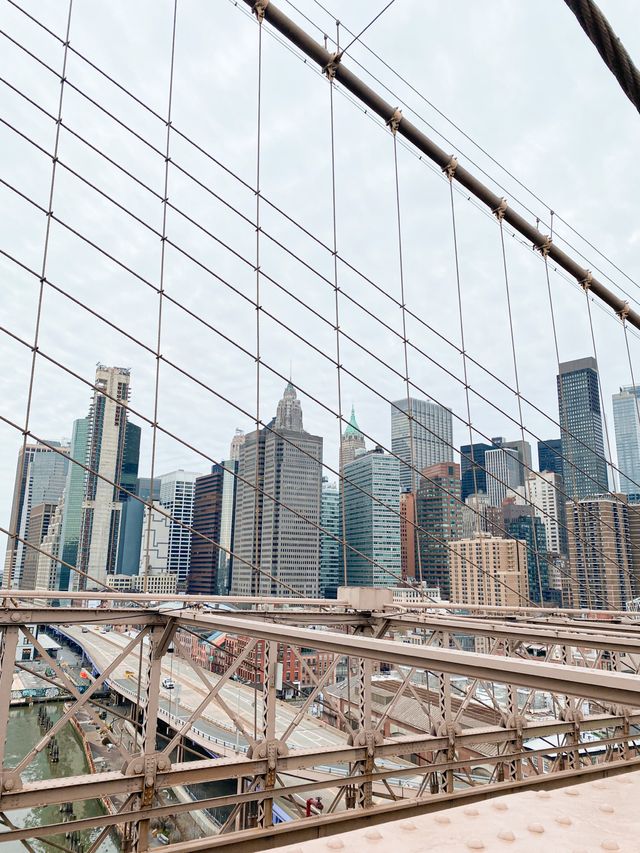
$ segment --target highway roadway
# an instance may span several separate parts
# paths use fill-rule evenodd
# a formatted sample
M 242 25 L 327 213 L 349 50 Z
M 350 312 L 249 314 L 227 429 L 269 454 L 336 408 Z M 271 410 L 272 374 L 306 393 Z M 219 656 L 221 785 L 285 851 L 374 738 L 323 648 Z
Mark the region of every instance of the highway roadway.
M 206 694 L 204 686 L 189 664 L 176 654 L 166 654 L 163 660 L 162 678 L 169 677 L 177 684 L 173 690 L 161 688 L 160 717 L 165 719 L 170 715 L 174 723 L 180 718 L 185 719 L 199 705 Z M 222 708 L 213 701 L 194 724 L 194 731 L 188 736 L 204 744 L 219 741 L 226 754 L 229 750 L 242 752 L 246 751 L 246 742 Z M 113 632 L 103 633 L 96 627 L 88 626 L 88 632 L 82 632 L 81 627 L 71 626 L 61 630 L 83 647 L 101 672 L 131 640 L 130 635 Z M 346 745 L 346 735 L 306 713 L 287 739 L 289 749 L 314 749 Z M 258 728 L 261 724 L 262 706 L 261 691 L 256 695 L 252 687 L 230 680 L 220 691 L 221 699 L 243 722 L 248 733 L 253 736 L 256 698 Z M 139 651 L 135 649 L 115 668 L 108 679 L 113 689 L 130 699 L 135 699 L 138 688 Z M 276 736 L 281 738 L 298 711 L 296 707 L 277 699 Z M 220 677 L 202 669 L 211 684 L 217 683 Z

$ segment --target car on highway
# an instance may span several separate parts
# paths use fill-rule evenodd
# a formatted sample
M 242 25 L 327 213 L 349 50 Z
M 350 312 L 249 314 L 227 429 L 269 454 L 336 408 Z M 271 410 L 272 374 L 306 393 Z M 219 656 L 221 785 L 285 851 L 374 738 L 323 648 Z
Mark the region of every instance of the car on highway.
M 162 680 L 161 684 L 163 688 L 168 689 L 174 689 L 175 687 L 175 683 L 171 678 L 167 677 L 166 677 Z

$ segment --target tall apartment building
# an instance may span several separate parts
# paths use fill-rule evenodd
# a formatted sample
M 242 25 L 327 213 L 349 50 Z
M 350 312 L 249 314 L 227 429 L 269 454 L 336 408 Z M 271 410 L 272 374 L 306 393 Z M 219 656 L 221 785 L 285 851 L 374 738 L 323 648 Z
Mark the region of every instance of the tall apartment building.
M 481 492 L 486 493 L 487 489 L 486 482 L 485 455 L 488 450 L 494 449 L 495 445 L 484 443 L 466 444 L 460 447 L 461 487 L 461 497 L 463 501 L 470 495 Z
M 59 560 L 63 511 L 63 504 L 62 499 L 55 507 L 48 521 L 47 531 L 43 537 L 41 545 L 41 550 L 38 554 L 35 570 L 35 589 L 57 590 L 61 588 L 60 579 L 60 564 Z
M 296 594 L 316 598 L 319 593 L 320 541 L 319 526 L 320 516 L 323 438 L 304 431 L 301 405 L 293 385 L 289 382 L 278 405 L 276 416 L 265 429 L 248 434 L 240 451 L 236 507 L 236 527 L 232 577 L 232 593 L 242 595 L 248 594 L 293 595 L 283 583 L 296 590 Z
M 69 457 L 69 463 L 63 498 L 63 508 L 60 537 L 59 554 L 61 558 L 58 575 L 59 589 L 69 591 L 71 580 L 70 566 L 76 567 L 77 563 L 83 512 L 83 505 L 86 473 L 85 466 L 87 462 L 87 442 L 89 423 L 87 418 L 74 420 Z
M 320 533 L 320 588 L 319 593 L 322 598 L 337 598 L 337 587 L 344 584 L 344 570 L 343 549 L 341 541 L 342 530 L 341 494 L 336 483 L 329 482 L 328 477 L 322 477 L 320 524 L 324 531 Z
M 562 453 L 562 442 L 561 438 L 554 438 L 545 440 L 538 441 L 538 468 L 541 473 L 548 472 L 552 472 L 561 476 L 563 475 Z
M 187 583 L 187 591 L 191 594 L 204 594 L 213 595 L 224 594 L 229 591 L 229 575 L 233 545 L 233 533 L 237 462 L 231 459 L 219 464 L 214 465 L 210 474 L 197 478 L 195 484 L 190 565 Z
M 222 495 L 219 539 L 220 547 L 218 554 L 217 583 L 218 594 L 229 594 L 231 589 L 233 565 L 233 554 L 235 547 L 235 523 L 237 488 L 238 459 L 231 458 L 223 463 L 224 469 L 222 485 Z
M 482 533 L 472 538 L 456 540 L 451 543 L 451 602 L 470 605 L 519 606 L 529 598 L 529 589 L 527 571 L 526 546 L 524 542 L 513 539 L 497 537 Z
M 495 448 L 503 448 L 515 451 L 518 462 L 517 486 L 521 487 L 525 485 L 526 475 L 532 468 L 532 459 L 530 443 L 522 439 L 507 441 L 502 437 L 496 437 L 492 439 Z
M 195 480 L 190 560 L 187 581 L 187 592 L 191 594 L 214 595 L 218 590 L 219 541 L 222 512 L 222 500 L 224 469 L 223 465 L 214 465 L 210 474 L 199 477 Z
M 156 502 L 160 500 L 160 479 L 155 477 L 153 481 L 153 495 L 152 491 L 152 482 L 150 478 L 138 478 L 133 493 L 141 499 L 129 498 L 123 503 L 122 509 L 120 546 L 118 550 L 117 573 L 123 575 L 136 576 L 139 571 L 141 548 L 143 540 L 144 521 L 146 508 L 145 504 L 151 501 Z
M 167 573 L 177 575 L 179 588 L 183 589 L 186 583 L 191 559 L 192 533 L 190 529 L 193 524 L 195 489 L 196 480 L 203 475 L 196 472 L 189 472 L 181 469 L 160 476 L 160 505 L 170 516 L 168 536 Z M 143 526 L 142 541 L 144 547 L 145 530 Z
M 620 472 L 620 491 L 625 494 L 640 494 L 640 386 L 625 386 L 620 388 L 619 393 L 612 395 L 613 412 L 618 465 Z
M 160 501 L 156 501 L 152 507 L 145 506 L 141 535 L 141 542 L 138 570 L 135 575 L 142 577 L 154 575 L 169 574 L 168 568 L 169 546 L 171 527 L 172 523 Z M 107 581 L 111 586 L 111 578 Z M 126 578 L 132 575 L 125 575 Z
M 561 475 L 548 470 L 541 473 L 530 472 L 526 482 L 525 494 L 528 502 L 533 508 L 536 515 L 544 526 L 547 550 L 551 553 L 558 556 L 567 554 L 565 499 L 563 494 L 564 486 Z
M 80 570 L 72 579 L 73 588 L 86 589 L 100 588 L 100 582 L 105 583 L 107 575 L 116 574 L 122 529 L 122 508 L 128 497 L 124 489 L 131 492 L 136 488 L 141 428 L 129 422 L 127 409 L 122 404 L 128 402 L 130 390 L 130 369 L 97 365 L 94 392 L 87 420 L 87 446 L 86 463 L 90 469 L 85 476 L 77 565 Z
M 580 499 L 608 491 L 608 481 L 607 464 L 604 451 L 603 432 L 598 370 L 595 358 L 587 357 L 560 364 L 557 385 L 563 461 L 563 478 L 567 495 L 574 499 Z
M 416 558 L 416 493 L 406 490 L 400 493 L 400 538 L 401 560 L 401 576 L 404 581 L 412 582 L 420 578 L 420 567 Z
M 36 589 L 38 563 L 43 542 L 48 533 L 50 524 L 58 507 L 56 503 L 41 502 L 31 508 L 26 539 L 30 547 L 26 547 L 23 570 L 20 585 L 20 589 Z
M 520 486 L 522 467 L 516 448 L 498 447 L 485 453 L 485 461 L 487 476 L 487 495 L 492 506 L 500 507 L 505 498 L 514 494 L 516 489 Z
M 358 454 L 366 449 L 365 441 L 364 437 L 360 431 L 357 423 L 354 406 L 352 406 L 349 422 L 342 434 L 340 445 L 339 471 L 342 476 L 345 465 L 353 461 Z
M 5 587 L 12 585 L 20 587 L 27 550 L 25 543 L 28 531 L 31 509 L 41 503 L 57 504 L 63 493 L 67 472 L 69 448 L 56 441 L 49 441 L 45 443 L 28 444 L 19 451 L 16 470 L 9 529 L 17 535 L 8 538 L 3 581 Z
M 629 504 L 625 495 L 604 494 L 582 499 L 575 503 L 566 503 L 567 518 L 569 561 L 568 602 L 570 606 L 591 609 L 624 609 L 626 602 L 640 594 L 640 527 L 638 523 L 640 507 Z
M 438 587 L 443 598 L 448 599 L 450 595 L 450 541 L 461 537 L 463 508 L 460 498 L 460 466 L 455 463 L 439 463 L 423 470 L 415 501 L 416 507 L 417 539 L 421 572 L 421 580 L 429 587 Z
M 373 450 L 362 454 L 345 466 L 344 496 L 345 504 L 345 540 L 354 550 L 347 549 L 347 572 L 349 585 L 386 587 L 394 584 L 401 573 L 400 532 L 400 461 L 393 456 L 384 453 L 379 446 Z
M 401 460 L 400 475 L 401 489 L 417 490 L 419 482 L 419 472 L 426 468 L 441 462 L 453 462 L 453 444 L 452 415 L 451 410 L 429 401 L 415 398 L 405 398 L 392 402 L 391 407 L 391 428 L 392 452 Z
M 530 599 L 539 604 L 550 601 L 549 568 L 549 561 L 545 527 L 532 506 L 516 503 L 514 498 L 505 500 L 501 509 L 501 527 L 505 535 L 524 542 L 526 547 L 526 556 Z

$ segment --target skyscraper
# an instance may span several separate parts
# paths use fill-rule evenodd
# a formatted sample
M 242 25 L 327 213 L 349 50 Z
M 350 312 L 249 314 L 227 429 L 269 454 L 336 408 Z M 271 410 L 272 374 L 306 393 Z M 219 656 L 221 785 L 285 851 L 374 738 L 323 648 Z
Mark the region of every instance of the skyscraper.
M 518 465 L 517 486 L 524 486 L 527 474 L 532 468 L 532 460 L 530 443 L 522 439 L 507 441 L 501 437 L 497 437 L 492 439 L 496 448 L 503 448 L 515 451 L 518 461 Z
M 463 501 L 471 494 L 487 491 L 486 482 L 485 455 L 487 451 L 493 449 L 496 445 L 483 443 L 476 443 L 460 446 L 461 464 L 461 497 Z
M 557 383 L 563 462 L 563 477 L 566 493 L 570 498 L 579 499 L 608 491 L 607 465 L 604 452 L 602 420 L 597 362 L 592 356 L 567 362 L 561 363 Z
M 235 461 L 239 461 L 240 451 L 246 437 L 244 431 L 240 429 L 236 429 L 230 445 L 230 460 Z
M 228 590 L 227 568 L 229 555 L 225 548 L 231 549 L 232 542 L 222 542 L 223 538 L 231 540 L 232 528 L 229 532 L 229 536 L 223 536 L 223 526 L 225 522 L 225 485 L 234 489 L 235 479 L 233 472 L 237 463 L 231 460 L 221 464 L 214 465 L 210 474 L 198 478 L 195 482 L 195 488 L 190 566 L 187 582 L 188 593 L 213 595 L 222 594 Z
M 516 449 L 504 447 L 499 447 L 485 452 L 485 460 L 487 479 L 487 492 L 490 505 L 499 507 L 507 496 L 512 495 L 515 489 L 519 487 L 522 467 Z
M 392 451 L 401 460 L 400 475 L 401 488 L 416 490 L 419 480 L 419 472 L 426 468 L 441 462 L 453 462 L 453 450 L 452 411 L 435 403 L 415 398 L 404 398 L 391 403 L 391 429 Z
M 31 508 L 42 503 L 57 504 L 62 495 L 66 480 L 68 461 L 68 447 L 56 441 L 49 441 L 45 443 L 28 444 L 19 450 L 16 472 L 9 529 L 16 537 L 9 536 L 5 560 L 4 587 L 11 585 L 20 586 L 27 547 L 24 543 L 27 537 Z
M 63 504 L 62 499 L 56 506 L 48 522 L 47 531 L 42 540 L 41 549 L 38 556 L 35 573 L 35 589 L 41 589 L 56 590 L 61 588 L 60 581 L 60 567 L 59 558 L 63 512 Z
M 109 367 L 99 364 L 96 370 L 95 389 L 87 419 L 87 450 L 86 463 L 91 470 L 85 475 L 81 525 L 77 562 L 80 572 L 74 574 L 73 587 L 81 589 L 95 589 L 105 582 L 107 575 L 116 574 L 122 527 L 122 509 L 128 495 L 122 490 L 135 488 L 140 440 L 140 428 L 128 421 L 128 411 L 122 404 L 128 402 L 130 389 L 130 370 L 118 367 Z
M 24 565 L 19 588 L 32 590 L 36 588 L 38 560 L 44 548 L 40 548 L 48 533 L 50 523 L 58 507 L 58 504 L 42 502 L 31 507 L 26 538 L 29 545 L 25 552 Z
M 236 509 L 238 460 L 231 458 L 223 463 L 224 469 L 222 491 L 220 530 L 217 577 L 218 585 L 218 594 L 228 594 L 231 588 L 233 565 L 233 554 L 235 547 L 235 519 Z
M 70 450 L 70 459 L 64 491 L 59 553 L 61 560 L 58 578 L 60 590 L 70 590 L 70 566 L 76 567 L 82 522 L 84 492 L 86 473 L 85 466 L 87 462 L 87 442 L 89 423 L 87 418 L 74 420 Z
M 195 485 L 201 474 L 196 472 L 190 472 L 180 469 L 160 476 L 160 505 L 170 516 L 168 538 L 167 573 L 177 575 L 179 588 L 183 588 L 186 583 L 191 559 L 192 534 L 190 529 L 193 524 Z M 141 561 L 144 557 L 146 531 L 143 525 L 142 538 L 142 550 Z
M 525 495 L 545 529 L 547 551 L 558 556 L 567 554 L 565 499 L 562 493 L 564 488 L 562 478 L 559 474 L 548 471 L 541 473 L 531 472 L 527 478 Z
M 531 600 L 539 604 L 549 600 L 549 567 L 547 555 L 547 544 L 545 528 L 540 518 L 536 516 L 534 508 L 528 505 L 516 504 L 514 500 L 507 499 L 502 505 L 502 527 L 506 535 L 515 539 L 525 542 L 526 546 L 525 556 L 527 568 L 529 591 L 529 596 Z
M 619 393 L 613 395 L 612 400 L 618 464 L 620 471 L 620 491 L 625 494 L 640 494 L 640 386 L 625 386 L 620 388 Z
M 416 557 L 416 493 L 406 490 L 400 493 L 400 536 L 401 558 L 401 574 L 403 581 L 414 582 L 420 575 Z
M 582 499 L 575 503 L 567 503 L 567 515 L 569 562 L 569 605 L 575 607 L 593 609 L 624 609 L 627 601 L 640 593 L 638 581 L 640 570 L 637 557 L 640 546 L 638 524 L 633 522 L 631 514 L 638 514 L 640 508 L 628 504 L 626 496 L 606 494 Z
M 336 483 L 330 483 L 327 477 L 322 477 L 322 486 L 320 524 L 324 532 L 320 533 L 320 598 L 337 598 L 337 587 L 344 584 L 343 571 L 343 550 L 340 540 L 342 535 L 341 496 Z
M 347 549 L 347 572 L 349 585 L 386 587 L 396 583 L 401 574 L 400 529 L 400 461 L 393 456 L 384 453 L 379 446 L 373 450 L 359 455 L 345 466 L 344 496 L 345 504 L 345 540 L 354 550 Z
M 153 481 L 153 496 L 151 492 L 151 478 L 137 478 L 136 486 L 132 488 L 133 493 L 141 499 L 129 498 L 123 503 L 121 540 L 118 552 L 118 563 L 117 570 L 118 574 L 129 575 L 133 576 L 138 574 L 143 536 L 145 512 L 145 504 L 141 502 L 159 501 L 160 495 L 160 479 L 155 477 Z
M 317 597 L 319 593 L 320 545 L 319 525 L 320 513 L 323 439 L 304 431 L 301 405 L 293 385 L 289 382 L 278 404 L 276 418 L 265 429 L 249 433 L 240 451 L 238 474 L 235 544 L 232 575 L 232 590 L 234 594 L 267 594 L 283 596 L 293 595 L 287 585 L 303 596 Z M 253 569 L 256 565 L 263 569 L 262 574 Z
M 563 475 L 562 454 L 562 442 L 560 438 L 555 438 L 544 441 L 538 441 L 538 457 L 539 463 L 538 467 L 540 472 L 552 472 L 561 476 Z
M 472 605 L 519 606 L 529 598 L 527 571 L 526 546 L 523 541 L 492 536 L 488 534 L 481 533 L 471 538 L 452 541 L 451 546 L 451 600 L 456 603 Z
M 351 411 L 350 420 L 342 434 L 340 446 L 339 471 L 341 475 L 345 465 L 354 460 L 357 453 L 366 449 L 365 440 L 359 429 L 356 418 L 354 406 L 352 406 Z
M 449 542 L 462 536 L 462 513 L 463 507 L 460 501 L 460 465 L 453 463 L 440 463 L 423 470 L 419 488 L 416 494 L 416 511 L 417 537 L 422 581 L 430 588 L 439 587 L 442 599 L 450 599 L 450 557 Z

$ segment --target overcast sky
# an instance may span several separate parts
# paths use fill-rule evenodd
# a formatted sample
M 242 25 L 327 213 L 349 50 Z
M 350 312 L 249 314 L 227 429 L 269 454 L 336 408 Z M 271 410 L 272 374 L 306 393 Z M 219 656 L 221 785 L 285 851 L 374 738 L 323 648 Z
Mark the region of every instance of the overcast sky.
M 472 171 L 487 170 L 496 191 L 548 221 L 550 212 L 443 118 L 442 112 L 608 257 L 602 257 L 556 218 L 556 228 L 616 292 L 628 291 L 636 307 L 637 286 L 640 119 L 561 0 L 494 0 L 441 3 L 397 0 L 343 60 Z M 245 297 L 255 300 L 255 229 L 257 26 L 244 5 L 222 0 L 179 0 L 178 8 L 172 124 L 249 185 L 249 189 L 175 132 L 171 136 L 170 202 L 210 234 L 169 208 L 164 278 L 166 293 L 214 328 L 208 328 L 165 299 L 160 352 L 209 388 L 199 385 L 165 364 L 161 366 L 158 422 L 202 454 L 159 432 L 156 474 L 180 467 L 203 472 L 226 455 L 236 426 L 249 431 L 256 406 L 255 362 L 233 344 L 255 354 L 255 309 Z M 69 227 L 52 222 L 46 279 L 99 314 L 96 318 L 51 287 L 44 287 L 39 350 L 91 382 L 96 362 L 132 368 L 132 407 L 153 417 L 154 355 L 98 319 L 103 317 L 155 351 L 158 317 L 157 287 L 160 269 L 164 159 L 68 85 L 64 90 L 63 122 L 154 190 L 150 193 L 62 128 L 52 209 Z M 398 145 L 406 306 L 434 330 L 408 317 L 408 337 L 425 354 L 409 349 L 409 376 L 425 395 L 453 408 L 455 445 L 469 441 L 463 386 L 444 371 L 462 375 L 449 190 L 439 171 Z M 402 313 L 384 294 L 400 299 L 392 139 L 388 131 L 337 89 L 335 107 L 338 251 L 361 275 L 338 263 L 342 290 L 400 333 Z M 327 80 L 276 40 L 267 24 L 263 36 L 261 193 L 328 245 L 332 242 L 329 95 Z M 300 263 L 264 235 L 261 240 L 261 270 L 291 294 L 263 276 L 260 303 L 292 331 L 265 315 L 261 317 L 261 357 L 270 368 L 286 376 L 333 411 L 337 411 L 336 355 L 332 254 L 263 203 L 262 227 L 309 266 Z M 167 0 L 91 2 L 75 0 L 71 22 L 71 45 L 164 117 L 167 111 L 173 4 Z M 492 217 L 455 193 L 466 351 L 511 386 L 514 381 L 498 228 Z M 390 441 L 389 399 L 404 397 L 402 343 L 374 319 L 343 297 L 339 299 L 340 326 L 378 358 L 342 339 L 342 361 L 342 411 L 355 404 L 361 428 L 387 447 Z M 543 263 L 508 233 L 507 254 L 521 392 L 536 406 L 557 420 L 556 364 Z M 42 439 L 70 438 L 73 419 L 86 415 L 90 394 L 87 384 L 38 357 L 29 428 Z M 70 51 L 66 79 L 162 152 L 165 126 Z M 22 197 L 0 185 L 0 247 L 39 275 L 43 257 L 45 216 Z M 0 124 L 1 178 L 47 209 L 52 160 Z M 1 325 L 32 344 L 39 289 L 37 277 L 0 257 Z M 593 355 L 584 296 L 575 284 L 551 271 L 561 360 Z M 471 395 L 473 433 L 520 438 L 515 396 L 478 368 L 470 370 L 470 384 L 507 414 Z M 55 116 L 60 81 L 4 37 L 0 51 L 1 76 Z M 596 306 L 593 313 L 602 382 L 609 415 L 611 394 L 631 380 L 620 321 Z M 4 333 L 0 338 L 2 414 L 24 424 L 32 353 Z M 0 115 L 50 153 L 54 148 L 55 124 L 5 85 L 0 85 Z M 62 68 L 62 45 L 5 2 L 0 13 L 1 28 L 56 70 Z M 325 436 L 325 462 L 336 467 L 339 426 L 335 416 L 301 392 L 306 430 Z M 0 515 L 7 524 L 20 434 L 0 423 Z M 604 0 L 600 4 L 635 60 L 640 61 L 637 2 Z M 295 0 L 314 23 L 305 22 L 286 0 L 276 4 L 318 38 L 335 35 L 335 21 L 312 0 Z M 385 3 L 326 1 L 343 25 L 358 32 Z M 66 4 L 61 0 L 22 3 L 60 36 L 65 34 Z M 261 371 L 260 418 L 271 418 L 284 383 L 265 366 Z M 559 433 L 545 416 L 524 405 L 525 427 L 545 439 Z M 151 428 L 134 416 L 143 429 L 140 475 L 150 474 Z M 132 269 L 138 279 L 74 234 L 72 228 Z M 117 200 L 120 210 L 69 172 L 71 168 Z M 417 95 L 365 48 L 366 44 L 416 89 Z M 238 209 L 238 216 L 204 189 L 204 185 Z M 640 342 L 631 336 L 632 356 L 637 363 Z M 147 221 L 150 231 L 126 213 Z

